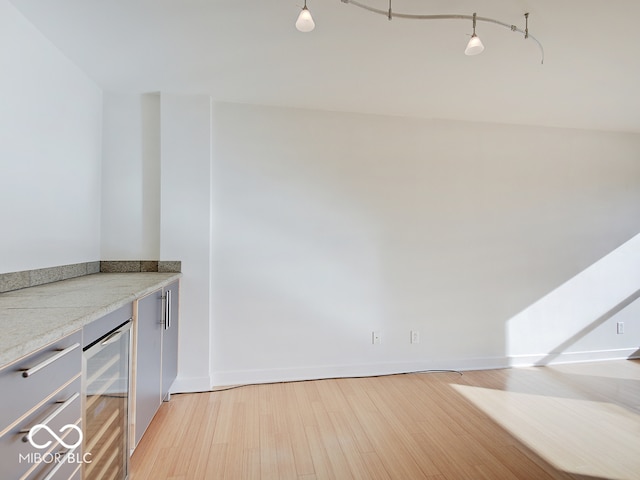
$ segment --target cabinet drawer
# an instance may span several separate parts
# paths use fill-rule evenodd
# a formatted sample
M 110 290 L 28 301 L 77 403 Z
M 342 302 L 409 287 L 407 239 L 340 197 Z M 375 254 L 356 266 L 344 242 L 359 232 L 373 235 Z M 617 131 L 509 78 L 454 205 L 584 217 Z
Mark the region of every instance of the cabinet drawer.
M 27 437 L 29 429 L 38 424 L 45 424 L 57 436 L 63 438 L 66 445 L 73 445 L 81 439 L 79 432 L 72 429 L 60 430 L 65 426 L 71 424 L 80 424 L 81 414 L 81 378 L 79 376 L 58 392 L 50 399 L 0 437 L 0 462 L 2 466 L 4 478 L 18 478 L 31 469 L 33 473 L 27 478 L 37 477 L 36 472 L 52 470 L 46 463 L 60 463 L 53 461 L 52 454 L 60 451 L 64 452 L 68 450 L 64 445 L 58 444 L 57 440 L 46 428 L 33 433 L 32 439 L 35 445 L 29 442 Z M 82 452 L 79 445 L 74 451 Z M 72 469 L 67 476 L 71 475 Z
M 46 398 L 75 376 L 81 373 L 82 360 L 81 332 L 78 331 L 4 368 L 0 373 L 0 389 L 3 393 L 3 404 L 0 413 L 0 433 L 25 414 L 37 406 Z

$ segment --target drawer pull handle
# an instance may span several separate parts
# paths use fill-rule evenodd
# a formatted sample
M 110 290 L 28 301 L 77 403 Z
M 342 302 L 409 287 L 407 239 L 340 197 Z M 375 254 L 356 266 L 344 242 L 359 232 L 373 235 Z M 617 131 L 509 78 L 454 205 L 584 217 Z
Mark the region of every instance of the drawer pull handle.
M 22 377 L 27 378 L 31 376 L 52 363 L 79 347 L 80 347 L 80 343 L 76 343 L 64 349 L 59 351 L 55 354 L 33 367 L 28 369 L 23 369 L 22 373 Z
M 46 425 L 50 422 L 57 416 L 67 407 L 81 395 L 77 392 L 70 397 L 66 400 L 61 403 L 53 412 L 40 422 L 37 424 Z M 22 439 L 23 442 L 28 442 L 28 436 L 29 431 L 33 428 L 33 426 L 28 428 L 20 430 L 19 434 L 20 433 L 26 433 L 27 435 L 24 435 Z M 59 401 L 55 403 L 60 403 Z
M 65 461 L 61 461 L 56 464 L 54 468 L 53 467 L 47 476 L 42 479 L 43 480 L 52 480 L 55 476 L 59 469 L 60 470 L 66 463 L 66 459 Z M 61 450 L 56 454 L 62 457 L 63 457 L 67 455 L 75 449 L 68 449 L 65 451 L 66 450 Z

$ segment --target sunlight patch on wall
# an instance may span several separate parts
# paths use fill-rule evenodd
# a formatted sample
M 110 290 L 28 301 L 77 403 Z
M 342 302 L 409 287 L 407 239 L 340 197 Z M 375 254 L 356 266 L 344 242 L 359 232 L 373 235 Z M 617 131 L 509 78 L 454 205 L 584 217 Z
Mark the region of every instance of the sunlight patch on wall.
M 568 352 L 574 356 L 573 361 L 591 360 L 596 358 L 579 358 L 580 348 L 574 348 L 589 334 L 640 298 L 640 235 L 637 235 L 586 269 L 508 320 L 506 327 L 506 350 L 512 365 L 543 365 L 552 363 L 562 355 Z M 626 357 L 625 350 L 633 351 L 636 346 L 630 336 L 616 336 L 614 330 L 610 330 L 609 343 L 621 352 L 617 357 Z M 598 349 L 587 343 L 583 344 L 581 349 L 591 352 Z M 602 352 L 611 358 L 609 352 Z

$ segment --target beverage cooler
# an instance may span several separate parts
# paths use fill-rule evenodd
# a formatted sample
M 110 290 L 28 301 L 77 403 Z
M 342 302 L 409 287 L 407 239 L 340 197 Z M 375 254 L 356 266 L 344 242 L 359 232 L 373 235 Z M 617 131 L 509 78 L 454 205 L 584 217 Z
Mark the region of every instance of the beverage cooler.
M 83 464 L 83 478 L 88 479 L 122 480 L 128 477 L 128 425 L 131 360 L 131 319 L 109 331 L 94 340 L 90 338 L 84 340 L 83 357 L 83 427 L 84 433 L 83 452 L 91 461 Z

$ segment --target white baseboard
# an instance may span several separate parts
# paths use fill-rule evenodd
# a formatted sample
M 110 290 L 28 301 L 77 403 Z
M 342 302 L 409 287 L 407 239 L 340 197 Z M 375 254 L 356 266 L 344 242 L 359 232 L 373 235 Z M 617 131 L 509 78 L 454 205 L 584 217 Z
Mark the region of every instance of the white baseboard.
M 369 364 L 339 365 L 329 365 L 325 366 L 221 371 L 213 372 L 210 378 L 206 377 L 177 378 L 171 389 L 171 393 L 182 393 L 208 391 L 215 387 L 234 385 L 255 384 L 332 378 L 373 376 L 412 372 L 448 370 L 462 371 L 475 370 L 488 370 L 502 368 L 569 363 L 640 358 L 640 350 L 634 348 L 581 352 L 566 352 L 554 354 L 521 355 L 506 357 L 487 357 L 444 359 L 435 359 L 413 362 L 396 362 Z
M 188 393 L 208 391 L 211 390 L 211 379 L 208 377 L 177 377 L 170 390 L 170 393 Z
M 507 359 L 499 357 L 480 358 L 445 360 L 432 360 L 420 362 L 409 362 L 327 366 L 272 369 L 239 370 L 235 371 L 220 371 L 212 373 L 212 385 L 219 386 L 294 381 L 332 378 L 372 376 L 413 372 L 435 370 L 478 370 L 504 368 L 509 366 Z

